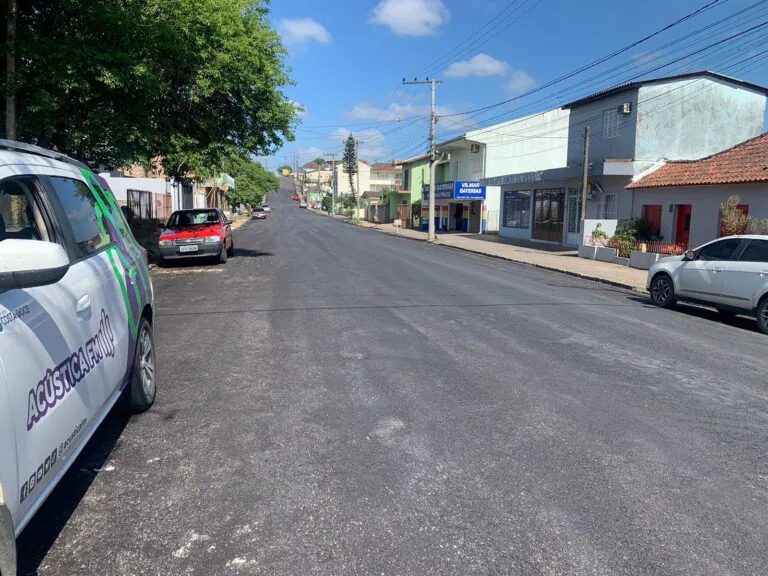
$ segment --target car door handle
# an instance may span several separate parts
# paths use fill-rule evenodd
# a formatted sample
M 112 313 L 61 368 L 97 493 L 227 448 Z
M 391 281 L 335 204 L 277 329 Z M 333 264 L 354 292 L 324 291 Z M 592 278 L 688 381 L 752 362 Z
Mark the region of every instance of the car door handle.
M 764 270 L 760 272 L 760 276 L 763 277 L 768 276 L 768 270 Z
M 79 317 L 89 317 L 91 309 L 91 301 L 90 296 L 86 294 L 80 297 L 77 302 L 76 312 Z
M 724 270 L 724 268 L 717 267 L 713 269 L 715 272 L 723 272 Z

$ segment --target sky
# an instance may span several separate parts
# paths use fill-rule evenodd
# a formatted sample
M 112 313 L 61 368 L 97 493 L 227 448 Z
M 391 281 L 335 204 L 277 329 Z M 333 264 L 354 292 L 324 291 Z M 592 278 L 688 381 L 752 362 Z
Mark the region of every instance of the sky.
M 341 153 L 344 139 L 351 131 L 360 141 L 360 158 L 382 163 L 426 153 L 429 124 L 430 90 L 428 85 L 402 85 L 403 79 L 437 78 L 443 82 L 437 86 L 438 142 L 471 130 L 554 108 L 585 95 L 639 77 L 651 78 L 707 68 L 768 87 L 768 0 L 590 0 L 581 3 L 570 0 L 329 0 L 324 4 L 302 0 L 273 0 L 270 18 L 289 54 L 285 61 L 295 85 L 285 89 L 286 96 L 302 108 L 294 139 L 271 157 L 259 159 L 272 170 L 298 156 L 299 166 L 322 154 Z M 598 65 L 550 85 L 554 81 L 639 40 L 708 5 L 702 12 Z M 472 111 L 510 99 L 508 103 L 483 111 Z

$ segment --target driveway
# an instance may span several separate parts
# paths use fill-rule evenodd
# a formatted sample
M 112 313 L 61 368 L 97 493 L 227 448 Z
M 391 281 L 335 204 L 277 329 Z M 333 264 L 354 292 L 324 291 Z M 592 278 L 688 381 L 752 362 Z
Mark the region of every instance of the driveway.
M 225 265 L 175 267 L 155 272 L 160 389 L 154 409 L 131 420 L 111 417 L 21 538 L 22 573 L 48 575 L 408 574 L 631 575 L 768 575 L 768 342 L 747 319 L 721 324 L 714 313 L 691 307 L 672 312 L 653 308 L 636 294 L 572 277 L 363 230 L 299 209 L 287 188 L 271 199 L 273 213 L 235 232 L 236 256 Z

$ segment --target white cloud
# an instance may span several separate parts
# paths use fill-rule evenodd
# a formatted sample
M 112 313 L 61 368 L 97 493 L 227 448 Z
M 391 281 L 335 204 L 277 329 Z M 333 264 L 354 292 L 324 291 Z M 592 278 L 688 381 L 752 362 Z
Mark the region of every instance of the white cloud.
M 312 146 L 307 148 L 297 150 L 299 161 L 299 165 L 302 165 L 315 159 L 315 158 L 322 157 L 324 152 L 323 150 L 315 146 Z
M 374 9 L 369 19 L 370 22 L 387 26 L 395 35 L 422 36 L 435 34 L 439 28 L 450 20 L 450 12 L 441 0 L 381 0 Z
M 469 60 L 454 62 L 448 67 L 444 73 L 446 77 L 488 76 L 505 74 L 510 68 L 507 63 L 496 59 L 484 53 L 480 53 Z
M 301 45 L 314 41 L 324 44 L 328 44 L 332 42 L 332 37 L 325 27 L 316 21 L 310 18 L 300 18 L 298 19 L 284 19 L 279 21 L 278 26 L 282 39 L 286 44 Z
M 536 86 L 536 82 L 535 79 L 525 72 L 521 70 L 516 70 L 512 75 L 507 87 L 509 92 L 513 94 L 518 94 L 526 92 Z
M 354 106 L 352 110 L 343 112 L 344 116 L 356 120 L 370 120 L 378 122 L 411 119 L 422 116 L 424 123 L 428 122 L 431 107 L 427 104 L 418 104 L 408 103 L 404 104 L 392 103 L 386 108 L 382 108 L 363 102 Z M 439 119 L 438 128 L 448 130 L 472 129 L 476 123 L 466 115 L 456 113 L 456 110 L 449 106 L 437 106 L 436 112 Z M 418 125 L 419 120 L 415 120 L 414 126 Z

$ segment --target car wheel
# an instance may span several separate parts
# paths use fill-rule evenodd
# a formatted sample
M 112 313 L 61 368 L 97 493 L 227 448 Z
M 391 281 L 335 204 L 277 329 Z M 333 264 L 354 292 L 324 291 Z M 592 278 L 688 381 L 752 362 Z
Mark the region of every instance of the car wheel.
M 146 319 L 142 318 L 139 329 L 132 371 L 129 382 L 123 394 L 123 406 L 126 412 L 139 413 L 148 410 L 154 402 L 156 394 L 156 373 L 154 340 L 152 327 Z
M 671 278 L 666 274 L 658 274 L 653 280 L 650 288 L 651 300 L 655 305 L 666 308 L 672 306 L 675 302 L 674 286 Z
M 763 333 L 768 334 L 768 296 L 765 296 L 760 302 L 757 307 L 756 315 L 757 319 L 757 323 L 759 328 Z
M 219 258 L 220 263 L 227 263 L 228 251 L 226 248 L 224 244 L 221 249 L 220 255 Z
M 233 257 L 234 255 L 234 242 L 232 238 L 231 243 L 229 249 L 228 248 L 227 253 L 228 257 Z

